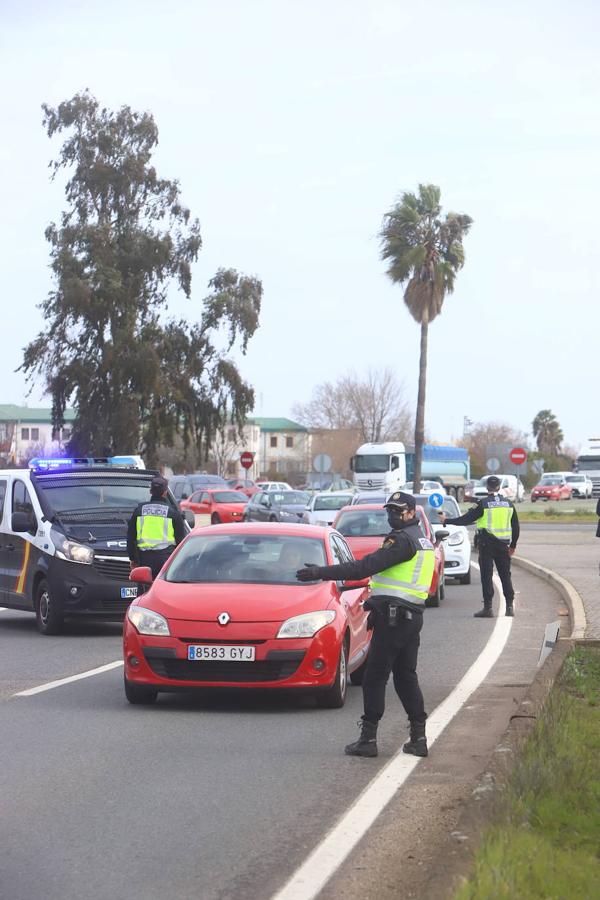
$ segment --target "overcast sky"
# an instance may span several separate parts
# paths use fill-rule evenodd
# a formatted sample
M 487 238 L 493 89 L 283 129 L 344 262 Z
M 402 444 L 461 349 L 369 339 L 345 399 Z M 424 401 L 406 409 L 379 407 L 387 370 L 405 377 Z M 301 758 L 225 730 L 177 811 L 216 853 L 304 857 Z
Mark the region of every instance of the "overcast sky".
M 220 265 L 260 276 L 265 289 L 261 326 L 240 366 L 257 394 L 256 415 L 290 415 L 294 402 L 309 400 L 313 386 L 349 370 L 394 366 L 415 404 L 419 329 L 404 308 L 401 291 L 386 278 L 377 237 L 382 217 L 402 192 L 427 181 L 440 185 L 445 209 L 471 214 L 475 222 L 466 241 L 466 264 L 430 333 L 426 428 L 433 439 L 461 438 L 463 419 L 506 421 L 528 433 L 539 409 L 552 408 L 572 445 L 600 432 L 597 398 L 597 339 L 599 331 L 600 5 L 594 0 L 511 2 L 344 0 L 128 0 L 93 2 L 0 0 L 0 158 L 3 174 L 0 255 L 2 302 L 0 402 L 22 402 L 28 389 L 17 372 L 23 347 L 43 325 L 36 306 L 51 286 L 44 230 L 65 205 L 59 185 L 50 183 L 47 165 L 57 148 L 42 128 L 41 102 L 56 105 L 87 86 L 105 106 L 151 110 L 161 133 L 155 161 L 160 175 L 180 179 L 184 201 L 201 220 L 204 246 L 194 273 L 192 302 L 174 296 L 171 312 L 196 317 L 209 278 Z M 30 406 L 45 402 L 37 389 L 28 399 Z

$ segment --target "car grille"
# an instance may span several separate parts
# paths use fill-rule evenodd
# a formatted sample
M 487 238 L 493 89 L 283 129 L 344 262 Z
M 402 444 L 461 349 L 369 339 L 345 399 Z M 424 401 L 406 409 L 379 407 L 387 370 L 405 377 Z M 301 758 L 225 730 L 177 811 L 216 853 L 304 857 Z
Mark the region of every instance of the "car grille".
M 95 556 L 93 566 L 98 572 L 108 578 L 125 582 L 129 582 L 130 567 L 130 563 L 128 559 L 124 557 L 100 556 Z
M 148 663 L 156 675 L 165 678 L 184 681 L 205 682 L 272 682 L 284 680 L 294 674 L 300 664 L 300 660 L 262 660 L 250 663 L 221 661 L 209 662 L 201 662 L 169 658 L 147 658 Z

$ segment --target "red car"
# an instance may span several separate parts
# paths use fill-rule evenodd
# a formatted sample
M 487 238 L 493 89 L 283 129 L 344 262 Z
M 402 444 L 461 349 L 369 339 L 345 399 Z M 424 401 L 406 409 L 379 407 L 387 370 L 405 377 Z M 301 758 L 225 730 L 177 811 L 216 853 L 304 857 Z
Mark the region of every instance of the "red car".
M 381 504 L 362 504 L 342 507 L 332 525 L 344 536 L 356 559 L 360 559 L 366 555 L 380 548 L 384 537 L 390 532 L 386 511 Z M 420 526 L 426 536 L 435 547 L 435 568 L 427 605 L 438 606 L 445 595 L 445 552 L 442 542 L 436 539 L 424 510 L 421 506 L 417 506 L 416 511 Z
M 572 489 L 571 485 L 567 483 L 564 475 L 548 473 L 542 477 L 540 483 L 533 488 L 531 494 L 531 503 L 541 500 L 547 501 L 552 500 L 559 501 L 563 499 L 569 500 L 572 496 Z
M 211 524 L 217 524 L 231 522 L 241 522 L 245 507 L 248 501 L 247 495 L 237 491 L 214 488 L 194 492 L 189 499 L 181 501 L 180 506 L 182 510 L 189 509 L 195 514 L 210 515 Z
M 229 479 L 227 483 L 230 489 L 236 491 L 243 493 L 248 497 L 252 497 L 261 490 L 252 480 L 236 479 Z
M 301 689 L 314 692 L 321 706 L 340 708 L 345 702 L 348 677 L 355 684 L 362 680 L 370 639 L 362 603 L 368 595 L 368 581 L 340 583 L 332 582 L 299 583 L 294 573 L 306 564 L 326 565 L 353 559 L 345 539 L 328 527 L 272 523 L 245 523 L 197 528 L 178 547 L 148 591 L 130 604 L 124 624 L 125 693 L 130 703 L 153 703 L 158 692 L 184 688 L 216 687 Z M 152 583 L 150 568 L 138 567 L 131 572 L 131 580 L 143 584 Z

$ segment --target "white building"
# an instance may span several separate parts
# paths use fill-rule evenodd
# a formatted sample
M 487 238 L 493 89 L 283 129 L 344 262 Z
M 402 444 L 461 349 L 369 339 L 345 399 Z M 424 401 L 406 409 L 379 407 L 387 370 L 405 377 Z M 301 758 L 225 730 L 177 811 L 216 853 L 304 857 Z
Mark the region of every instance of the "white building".
M 0 465 L 22 465 L 35 455 L 47 456 L 64 451 L 64 446 L 71 436 L 71 424 L 75 416 L 74 410 L 65 410 L 65 424 L 58 434 L 53 432 L 50 408 L 33 408 L 11 404 L 0 404 Z

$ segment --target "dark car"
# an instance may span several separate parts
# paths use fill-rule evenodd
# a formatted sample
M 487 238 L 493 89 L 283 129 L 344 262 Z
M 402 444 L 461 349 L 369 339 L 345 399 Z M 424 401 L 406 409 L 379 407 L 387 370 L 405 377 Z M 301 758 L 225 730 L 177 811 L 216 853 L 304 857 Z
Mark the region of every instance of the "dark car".
M 303 518 L 309 499 L 309 494 L 302 491 L 269 491 L 255 494 L 250 500 L 246 507 L 244 514 L 244 521 L 261 521 L 290 523 L 295 522 L 303 522 Z
M 220 488 L 227 489 L 228 485 L 225 479 L 217 475 L 213 475 L 205 473 L 192 473 L 192 474 L 173 475 L 169 480 L 169 489 L 177 501 L 188 499 L 195 492 L 201 489 L 214 488 Z

